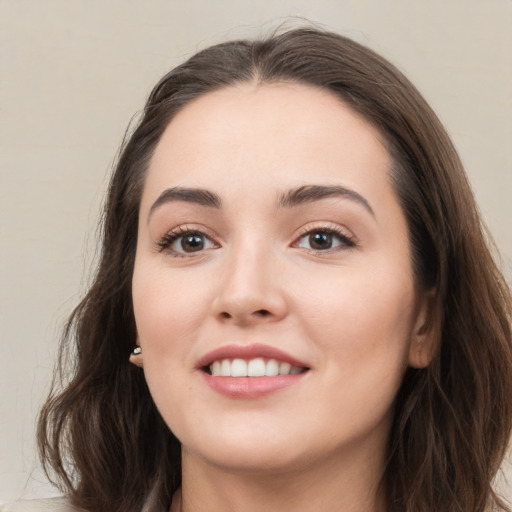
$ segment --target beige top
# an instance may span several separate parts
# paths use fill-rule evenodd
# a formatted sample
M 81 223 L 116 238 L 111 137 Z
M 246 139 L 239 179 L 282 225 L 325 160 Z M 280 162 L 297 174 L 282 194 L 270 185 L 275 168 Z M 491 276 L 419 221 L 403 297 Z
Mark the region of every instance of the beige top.
M 10 504 L 0 505 L 0 512 L 76 512 L 76 509 L 70 505 L 67 499 L 63 497 L 55 498 L 19 501 Z

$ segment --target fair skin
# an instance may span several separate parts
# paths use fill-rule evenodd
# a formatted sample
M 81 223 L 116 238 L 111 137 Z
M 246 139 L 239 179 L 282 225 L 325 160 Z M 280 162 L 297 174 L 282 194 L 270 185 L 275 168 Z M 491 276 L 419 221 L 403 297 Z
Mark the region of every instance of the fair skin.
M 383 511 L 383 497 L 377 488 L 383 470 L 394 399 L 407 366 L 424 367 L 429 344 L 425 333 L 428 299 L 416 289 L 411 264 L 406 222 L 388 178 L 392 162 L 376 130 L 332 94 L 305 85 L 289 84 L 260 85 L 247 83 L 204 95 L 183 108 L 167 127 L 152 158 L 142 196 L 133 284 L 134 311 L 142 354 L 132 361 L 142 366 L 153 398 L 167 424 L 182 444 L 183 482 L 180 499 L 172 505 L 187 512 L 323 511 L 372 512 Z M 231 359 L 240 359 L 253 368 L 266 368 L 260 377 L 213 375 L 224 363 L 227 372 L 237 373 Z M 282 368 L 283 375 L 275 376 L 264 364 Z

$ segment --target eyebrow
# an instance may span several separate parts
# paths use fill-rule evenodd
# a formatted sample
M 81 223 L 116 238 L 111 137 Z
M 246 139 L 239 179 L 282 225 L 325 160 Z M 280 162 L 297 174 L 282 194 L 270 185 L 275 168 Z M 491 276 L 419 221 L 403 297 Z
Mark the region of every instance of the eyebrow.
M 155 210 L 167 203 L 175 201 L 180 201 L 197 204 L 203 206 L 213 208 L 220 208 L 222 203 L 220 197 L 216 194 L 206 189 L 194 188 L 185 188 L 177 186 L 163 191 L 151 207 L 148 216 L 149 218 Z
M 305 185 L 287 192 L 279 197 L 277 203 L 279 207 L 294 207 L 306 203 L 332 197 L 340 197 L 351 200 L 361 205 L 373 216 L 376 216 L 368 201 L 361 195 L 355 191 L 341 186 L 321 185 Z
M 325 185 L 304 185 L 286 192 L 280 195 L 277 200 L 277 208 L 292 208 L 299 205 L 331 197 L 340 197 L 351 200 L 361 205 L 373 216 L 375 216 L 374 212 L 367 200 L 361 195 L 355 191 L 341 186 Z M 148 219 L 155 210 L 165 204 L 176 201 L 181 201 L 191 203 L 210 208 L 220 209 L 222 205 L 222 201 L 219 195 L 209 190 L 198 188 L 187 188 L 176 186 L 163 191 L 151 207 L 148 215 Z

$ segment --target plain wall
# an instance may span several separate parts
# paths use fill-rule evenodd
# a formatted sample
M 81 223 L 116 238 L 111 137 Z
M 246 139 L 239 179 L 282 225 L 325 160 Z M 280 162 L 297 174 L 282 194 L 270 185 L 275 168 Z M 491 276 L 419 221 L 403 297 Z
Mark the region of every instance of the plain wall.
M 134 113 L 141 108 L 149 90 L 161 75 L 198 49 L 229 38 L 262 34 L 290 16 L 304 17 L 365 43 L 397 64 L 421 90 L 445 124 L 461 154 L 485 218 L 501 250 L 507 277 L 512 278 L 512 199 L 512 0 L 315 0 L 259 1 L 209 0 L 0 0 L 0 229 L 1 233 L 0 300 L 1 365 L 0 374 L 0 503 L 24 497 L 55 495 L 37 465 L 34 438 L 36 415 L 47 392 L 63 322 L 84 291 L 95 248 L 95 226 L 110 167 L 126 127 Z

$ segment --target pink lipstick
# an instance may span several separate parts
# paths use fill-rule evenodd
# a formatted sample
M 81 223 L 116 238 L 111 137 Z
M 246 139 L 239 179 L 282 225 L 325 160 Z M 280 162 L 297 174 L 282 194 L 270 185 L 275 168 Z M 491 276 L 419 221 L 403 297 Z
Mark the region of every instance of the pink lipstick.
M 309 369 L 303 362 L 278 349 L 267 345 L 255 344 L 251 345 L 226 345 L 208 353 L 199 360 L 197 366 L 206 382 L 214 391 L 232 398 L 255 398 L 262 397 L 291 385 L 302 379 Z

